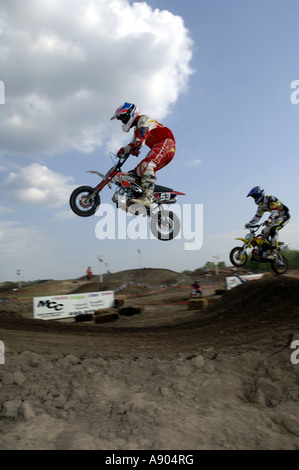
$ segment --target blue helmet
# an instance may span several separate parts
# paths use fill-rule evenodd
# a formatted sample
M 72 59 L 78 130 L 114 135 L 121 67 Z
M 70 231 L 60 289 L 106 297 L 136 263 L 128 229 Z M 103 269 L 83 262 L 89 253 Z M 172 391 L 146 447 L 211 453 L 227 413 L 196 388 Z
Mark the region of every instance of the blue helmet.
M 265 194 L 264 189 L 259 186 L 255 186 L 248 194 L 247 197 L 252 196 L 256 204 L 259 204 L 262 200 Z
M 140 113 L 139 109 L 133 104 L 131 103 L 126 102 L 116 110 L 114 114 L 111 118 L 111 120 L 115 119 L 120 120 L 123 124 L 122 128 L 124 132 L 128 132 L 130 129 L 133 123 L 137 117 Z

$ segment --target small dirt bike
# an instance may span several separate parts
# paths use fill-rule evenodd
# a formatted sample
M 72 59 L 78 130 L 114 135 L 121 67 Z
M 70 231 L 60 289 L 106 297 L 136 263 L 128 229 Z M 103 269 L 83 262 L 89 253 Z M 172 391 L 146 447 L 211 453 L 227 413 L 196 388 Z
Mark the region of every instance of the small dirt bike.
M 96 187 L 86 186 L 81 186 L 75 189 L 72 193 L 69 201 L 72 211 L 77 215 L 83 217 L 88 217 L 94 215 L 101 203 L 100 195 L 99 194 L 106 185 L 111 189 L 111 183 L 115 184 L 117 188 L 112 198 L 117 208 L 120 208 L 134 215 L 141 215 L 150 217 L 150 227 L 153 234 L 156 238 L 163 240 L 169 240 L 175 238 L 180 231 L 180 219 L 174 212 L 164 209 L 163 204 L 173 204 L 177 202 L 177 195 L 185 195 L 184 193 L 178 192 L 168 187 L 155 185 L 153 196 L 153 205 L 151 209 L 146 208 L 140 204 L 128 205 L 128 199 L 141 197 L 142 191 L 140 184 L 140 177 L 133 171 L 125 172 L 121 172 L 121 168 L 129 157 L 130 153 L 118 158 L 118 160 L 106 174 L 104 175 L 96 171 L 88 171 L 88 173 L 96 174 L 103 179 Z
M 237 267 L 243 266 L 247 260 L 247 255 L 246 250 L 252 248 L 252 252 L 251 253 L 252 259 L 261 262 L 270 262 L 272 270 L 277 274 L 284 274 L 288 268 L 288 262 L 286 258 L 280 254 L 282 251 L 287 248 L 288 244 L 279 241 L 279 246 L 278 250 L 274 250 L 268 239 L 261 233 L 257 235 L 256 234 L 261 224 L 249 227 L 249 233 L 243 238 L 236 238 L 243 242 L 243 246 L 233 248 L 230 253 L 230 260 L 233 265 Z

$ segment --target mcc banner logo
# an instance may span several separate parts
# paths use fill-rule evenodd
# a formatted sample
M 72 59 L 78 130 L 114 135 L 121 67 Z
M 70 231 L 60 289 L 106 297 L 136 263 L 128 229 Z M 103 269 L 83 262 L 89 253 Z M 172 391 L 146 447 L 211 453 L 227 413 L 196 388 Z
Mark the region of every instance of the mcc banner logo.
M 80 294 L 63 295 L 42 297 L 35 297 L 33 300 L 33 317 L 36 319 L 41 319 L 45 320 L 54 319 L 74 317 L 78 315 L 87 314 L 92 314 L 95 310 L 112 307 L 114 304 L 114 291 L 105 291 L 103 292 L 92 292 Z

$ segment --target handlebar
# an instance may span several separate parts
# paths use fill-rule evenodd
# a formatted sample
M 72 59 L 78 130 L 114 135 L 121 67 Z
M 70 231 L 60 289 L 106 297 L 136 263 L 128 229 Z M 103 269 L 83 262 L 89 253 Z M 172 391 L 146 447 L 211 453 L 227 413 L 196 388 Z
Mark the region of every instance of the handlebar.
M 128 153 L 126 153 L 122 155 L 116 155 L 117 158 L 122 159 L 126 159 L 130 156 L 130 152 Z
M 121 156 L 116 155 L 116 156 L 119 160 L 116 165 L 116 168 L 120 169 L 129 157 L 130 155 L 130 153 L 126 153 L 123 155 L 119 155 Z
M 258 228 L 264 224 L 257 224 L 255 225 L 251 225 L 250 227 L 246 227 L 245 225 L 245 228 L 250 230 L 251 231 L 257 231 Z

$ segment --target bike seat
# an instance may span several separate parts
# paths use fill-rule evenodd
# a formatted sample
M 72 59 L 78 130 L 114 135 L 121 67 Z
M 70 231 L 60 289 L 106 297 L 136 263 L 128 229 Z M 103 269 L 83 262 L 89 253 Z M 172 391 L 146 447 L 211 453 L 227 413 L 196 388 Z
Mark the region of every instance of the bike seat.
M 171 192 L 174 190 L 172 189 L 171 188 L 159 185 L 155 185 L 154 192 Z

